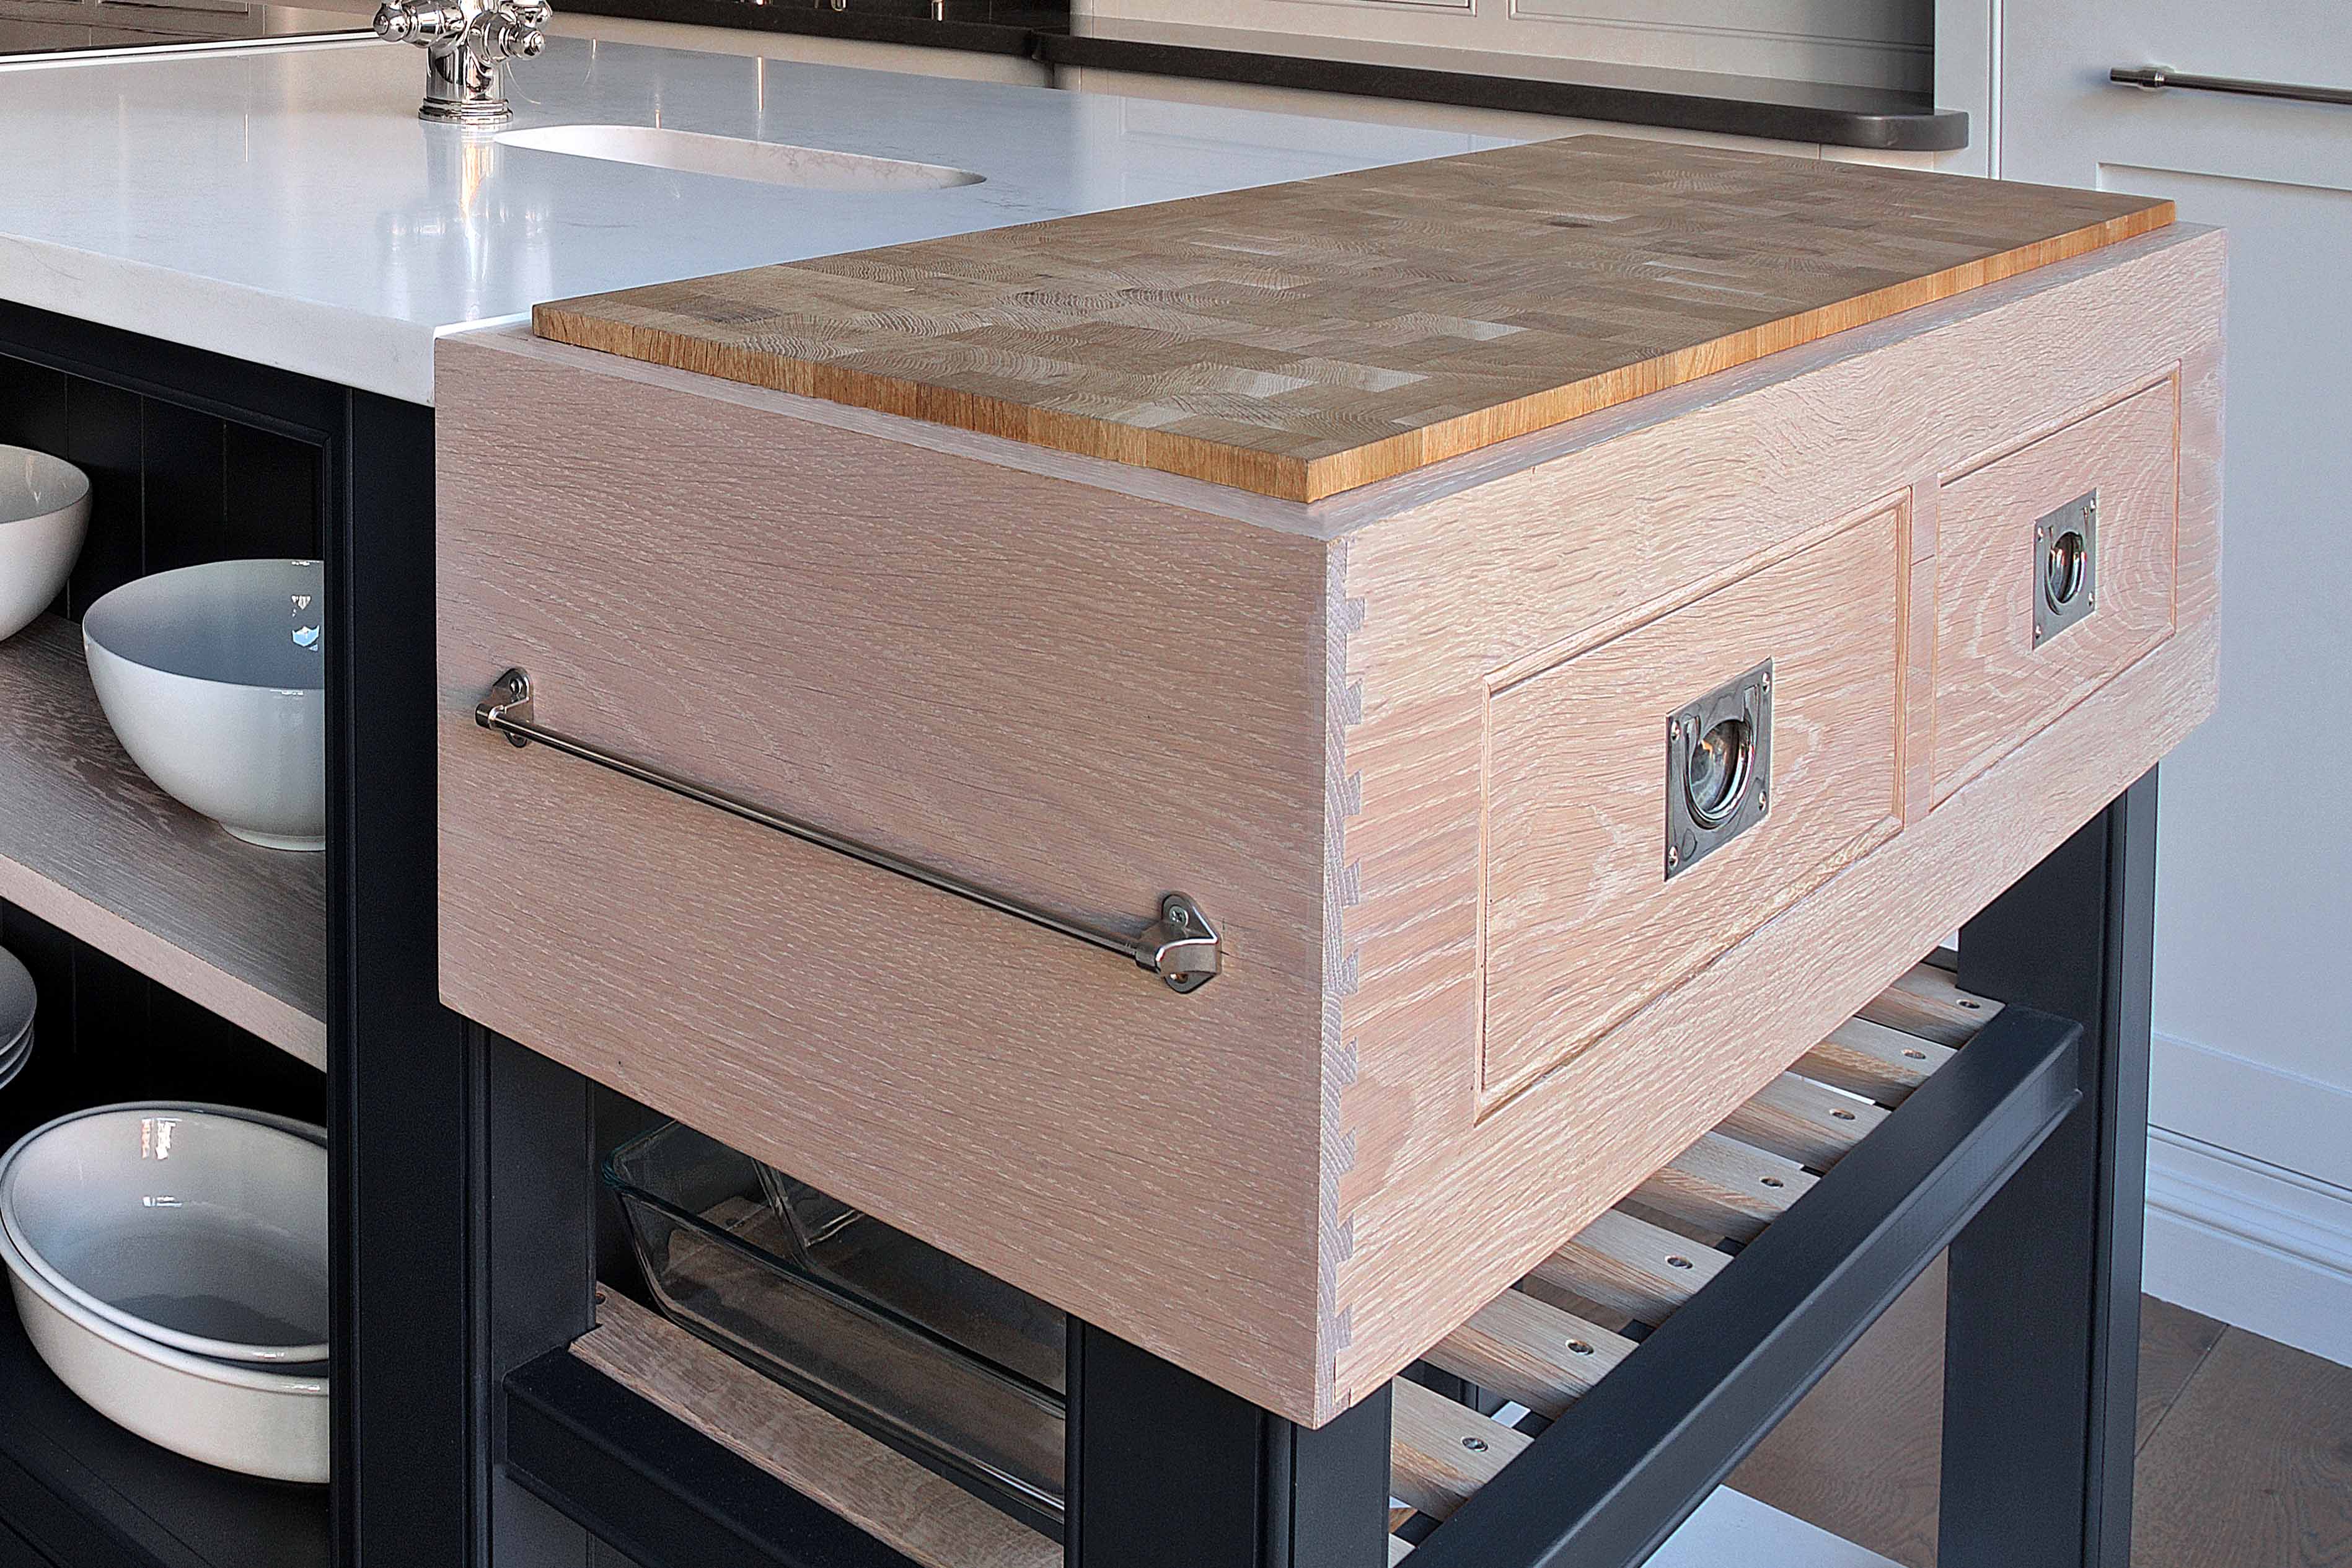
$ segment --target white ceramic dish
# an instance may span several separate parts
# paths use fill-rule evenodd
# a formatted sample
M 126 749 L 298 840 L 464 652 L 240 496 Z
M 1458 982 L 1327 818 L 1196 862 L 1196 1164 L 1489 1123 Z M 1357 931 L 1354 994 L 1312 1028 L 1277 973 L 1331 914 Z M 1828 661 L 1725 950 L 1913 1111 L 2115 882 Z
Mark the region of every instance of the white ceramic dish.
M 12 1046 L 33 1026 L 37 1005 L 37 994 L 33 976 L 18 958 L 4 950 L 0 950 L 0 1042 Z
M 47 1288 L 4 1230 L 0 1228 L 0 1255 L 25 1332 L 43 1360 L 66 1385 L 99 1413 L 141 1436 L 192 1458 L 237 1472 L 288 1481 L 323 1483 L 329 1479 L 330 1402 L 327 1377 L 231 1364 L 196 1356 L 139 1337 L 82 1310 Z
M 75 1308 L 132 1334 L 200 1357 L 316 1368 L 328 1355 L 328 1168 L 320 1129 L 229 1108 L 138 1105 L 89 1110 L 53 1121 L 21 1139 L 0 1167 L 0 1226 L 35 1275 Z
M 0 639 L 14 636 L 38 616 L 63 588 L 84 541 L 89 511 L 90 483 L 81 470 L 60 458 L 17 447 L 0 445 Z
M 5 1088 L 19 1076 L 30 1060 L 35 1042 L 35 1032 L 29 1027 L 17 1040 L 0 1051 L 0 1088 Z
M 0 949 L 0 1088 L 4 1088 L 22 1072 L 33 1050 L 37 996 L 32 975 L 15 956 Z
M 101 707 L 127 752 L 160 787 L 242 839 L 278 849 L 323 849 L 325 827 L 324 751 L 323 571 L 319 562 L 256 560 L 209 563 L 142 578 L 103 596 L 85 613 L 82 625 L 90 675 Z

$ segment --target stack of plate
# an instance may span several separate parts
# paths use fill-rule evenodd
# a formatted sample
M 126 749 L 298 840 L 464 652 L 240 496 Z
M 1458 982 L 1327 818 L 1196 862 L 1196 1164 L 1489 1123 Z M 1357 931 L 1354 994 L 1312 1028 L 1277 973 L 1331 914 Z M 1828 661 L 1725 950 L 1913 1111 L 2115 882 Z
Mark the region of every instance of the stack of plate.
M 4 1088 L 20 1074 L 33 1051 L 37 994 L 32 977 L 21 962 L 5 951 L 0 951 L 0 1086 Z
M 323 1131 L 305 1123 L 223 1106 L 145 1103 L 97 1108 L 60 1118 L 26 1135 L 0 1160 L 0 1253 L 27 1338 L 60 1381 L 103 1415 L 149 1440 L 206 1463 L 279 1480 L 325 1482 L 329 1452 L 327 1163 Z

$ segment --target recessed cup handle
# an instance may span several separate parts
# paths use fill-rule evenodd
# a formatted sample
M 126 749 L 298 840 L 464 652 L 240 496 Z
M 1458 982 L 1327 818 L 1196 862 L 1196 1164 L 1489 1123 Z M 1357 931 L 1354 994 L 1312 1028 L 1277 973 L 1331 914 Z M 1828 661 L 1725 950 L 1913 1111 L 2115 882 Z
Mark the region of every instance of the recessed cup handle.
M 1670 881 L 1762 820 L 1770 809 L 1773 662 L 1769 659 L 1674 712 L 1667 724 L 1664 876 Z
M 2097 574 L 2098 492 L 2095 489 L 2036 519 L 2032 579 L 2028 588 L 2032 599 L 2032 645 L 2036 649 L 2094 614 L 2097 604 Z

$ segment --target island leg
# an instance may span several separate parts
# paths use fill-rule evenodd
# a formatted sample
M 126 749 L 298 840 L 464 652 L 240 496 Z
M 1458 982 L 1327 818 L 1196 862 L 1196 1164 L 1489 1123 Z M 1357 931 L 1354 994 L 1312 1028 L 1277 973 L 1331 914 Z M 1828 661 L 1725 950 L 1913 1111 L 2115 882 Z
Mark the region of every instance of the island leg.
M 1388 1384 L 1319 1430 L 1298 1426 L 1099 1330 L 1072 1322 L 1069 1366 L 1070 1418 L 1066 1568 L 1362 1568 L 1387 1563 L 1386 1518 L 1390 1479 L 1391 1395 Z
M 2084 1101 L 1951 1246 L 1939 1554 L 1944 1568 L 2129 1568 L 2145 1187 L 2158 779 L 2153 770 L 1963 930 L 1960 982 L 1965 990 L 2075 1019 L 2085 1026 Z

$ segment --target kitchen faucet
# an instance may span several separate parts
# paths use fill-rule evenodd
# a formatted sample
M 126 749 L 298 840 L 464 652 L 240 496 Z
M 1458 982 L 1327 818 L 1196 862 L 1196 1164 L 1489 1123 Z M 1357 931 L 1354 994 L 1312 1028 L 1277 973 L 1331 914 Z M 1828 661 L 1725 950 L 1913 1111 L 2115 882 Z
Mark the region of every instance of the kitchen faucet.
M 426 48 L 428 67 L 426 93 L 419 111 L 421 119 L 465 124 L 496 123 L 509 119 L 512 111 L 503 93 L 502 68 L 508 60 L 535 58 L 543 48 L 551 8 L 543 0 L 386 0 L 373 18 L 373 32 L 386 41 L 413 43 Z

